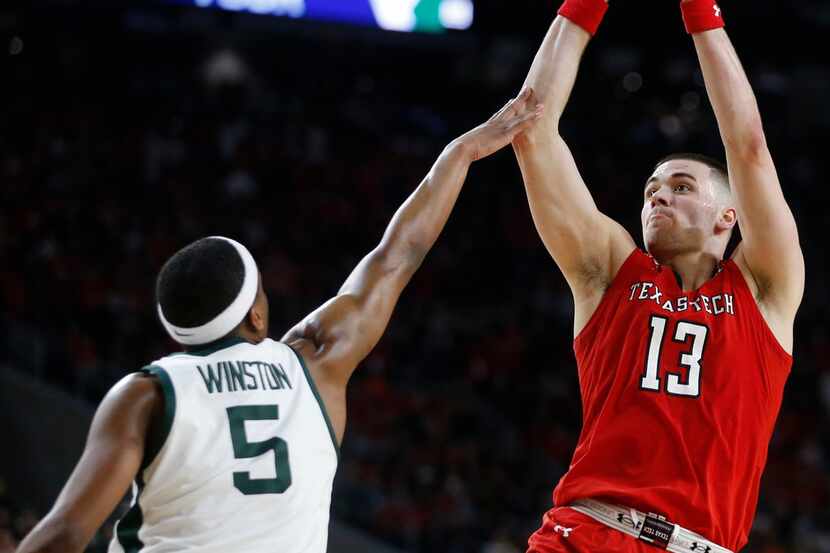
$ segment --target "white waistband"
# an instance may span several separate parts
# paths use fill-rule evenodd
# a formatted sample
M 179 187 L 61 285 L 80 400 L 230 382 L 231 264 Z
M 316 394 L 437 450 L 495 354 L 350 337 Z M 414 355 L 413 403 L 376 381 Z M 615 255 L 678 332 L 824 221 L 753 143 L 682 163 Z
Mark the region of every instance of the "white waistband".
M 610 527 L 639 539 L 643 521 L 648 515 L 634 509 L 613 505 L 590 499 L 580 499 L 567 506 Z M 703 537 L 680 526 L 675 524 L 667 550 L 674 553 L 733 553 L 733 552 L 710 541 Z

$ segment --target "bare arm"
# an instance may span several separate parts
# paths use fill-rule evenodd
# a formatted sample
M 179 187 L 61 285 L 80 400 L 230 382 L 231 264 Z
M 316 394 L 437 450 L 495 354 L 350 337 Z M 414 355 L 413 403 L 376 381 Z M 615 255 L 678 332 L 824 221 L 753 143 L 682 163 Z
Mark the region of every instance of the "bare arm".
M 419 266 L 441 232 L 455 203 L 472 162 L 487 156 L 507 145 L 517 133 L 530 127 L 542 114 L 529 92 L 510 102 L 487 122 L 457 139 L 445 148 L 425 178 L 392 218 L 379 245 L 361 260 L 342 286 L 337 295 L 304 319 L 283 337 L 283 341 L 305 350 L 311 350 L 311 362 L 321 367 L 325 377 L 339 386 L 344 385 L 358 364 L 374 347 L 385 330 L 401 292 Z
M 145 437 L 151 421 L 163 409 L 163 396 L 154 378 L 138 375 L 130 375 L 114 386 L 103 400 L 94 417 L 83 454 L 52 509 L 21 543 L 17 553 L 81 553 L 104 521 L 113 511 L 128 490 L 140 467 L 145 450 Z
M 576 301 L 575 331 L 579 330 L 593 311 L 605 288 L 635 245 L 629 234 L 620 226 L 599 211 L 577 168 L 571 152 L 559 133 L 559 122 L 572 90 L 581 58 L 590 39 L 589 33 L 562 16 L 557 16 L 549 30 L 534 60 L 524 86 L 533 88 L 545 106 L 545 115 L 538 125 L 517 137 L 513 144 L 525 183 L 534 223 L 545 245 L 568 281 Z
M 732 189 L 737 204 L 739 224 L 743 240 L 736 252 L 736 260 L 751 276 L 759 302 L 778 336 L 791 348 L 792 322 L 803 295 L 805 271 L 795 220 L 784 196 L 771 155 L 768 149 L 755 96 L 730 40 L 723 29 L 715 29 L 693 35 L 709 98 L 713 107 L 726 153 Z M 776 323 L 784 328 L 782 332 L 775 330 Z

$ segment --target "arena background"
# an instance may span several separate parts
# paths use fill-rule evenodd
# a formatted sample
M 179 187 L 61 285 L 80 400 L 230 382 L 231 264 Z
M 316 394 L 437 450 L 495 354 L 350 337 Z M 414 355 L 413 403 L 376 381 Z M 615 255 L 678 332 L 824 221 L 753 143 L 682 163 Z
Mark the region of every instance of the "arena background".
M 557 6 L 553 1 L 477 1 L 471 29 L 443 32 L 436 17 L 420 17 L 414 33 L 379 31 L 365 17 L 355 25 L 202 9 L 175 2 L 96 2 L 31 0 L 26 6 L 0 6 L 0 86 L 0 420 L 5 440 L 0 463 L 0 553 L 6 553 L 45 514 L 79 455 L 91 412 L 112 382 L 172 349 L 155 317 L 152 300 L 154 277 L 166 257 L 193 238 L 222 233 L 245 241 L 259 261 L 271 300 L 272 334 L 276 337 L 335 292 L 349 271 L 377 242 L 393 211 L 422 178 L 446 142 L 485 119 L 516 93 Z M 580 403 L 571 344 L 571 299 L 563 279 L 534 231 L 516 162 L 509 149 L 474 166 L 446 230 L 403 295 L 385 337 L 356 373 L 349 391 L 350 414 L 332 503 L 334 526 L 330 551 L 519 552 L 550 503 L 550 492 L 567 467 L 580 428 Z M 753 82 L 786 195 L 798 221 L 807 267 L 807 292 L 796 323 L 795 363 L 770 451 L 749 553 L 830 552 L 830 347 L 827 312 L 826 142 L 830 134 L 830 66 L 823 49 L 830 24 L 830 4 L 817 1 L 723 1 L 729 32 Z M 723 155 L 690 40 L 683 31 L 676 1 L 617 0 L 588 51 L 561 128 L 601 209 L 639 235 L 642 184 L 656 159 L 675 150 Z M 109 524 L 89 550 L 103 551 Z

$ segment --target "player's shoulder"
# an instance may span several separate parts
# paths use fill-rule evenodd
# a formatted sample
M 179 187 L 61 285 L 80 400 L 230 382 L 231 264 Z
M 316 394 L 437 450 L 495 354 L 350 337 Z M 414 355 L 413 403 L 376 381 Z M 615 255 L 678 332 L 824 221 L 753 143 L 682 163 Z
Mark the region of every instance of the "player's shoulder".
M 326 356 L 320 354 L 320 349 L 315 343 L 308 339 L 296 337 L 286 342 L 279 342 L 285 347 L 290 350 L 300 366 L 307 376 L 319 385 L 327 382 L 332 383 L 339 383 L 340 379 L 336 370 L 330 365 Z
M 751 295 L 758 300 L 760 300 L 763 293 L 762 287 L 757 281 L 755 276 L 752 272 L 744 254 L 743 253 L 742 243 L 739 243 L 732 254 L 729 259 L 738 270 L 750 291 Z
M 762 317 L 776 339 L 782 347 L 788 354 L 792 354 L 793 336 L 793 327 L 796 313 L 801 300 L 801 293 L 796 294 L 797 300 L 784 294 L 783 298 L 777 289 L 754 271 L 743 253 L 742 245 L 740 243 L 729 259 L 735 268 L 734 272 L 738 274 L 737 278 L 741 279 L 752 297 Z
M 156 397 L 162 392 L 156 375 L 149 367 L 129 374 L 120 379 L 110 390 L 107 395 L 114 398 L 121 398 L 129 400 L 135 400 L 144 397 Z
M 636 276 L 653 270 L 658 266 L 656 260 L 648 253 L 635 245 L 620 250 L 619 254 L 615 262 L 614 270 L 606 289 L 610 288 L 614 285 L 624 281 L 629 277 Z
M 304 368 L 307 370 L 310 363 L 314 363 L 315 352 L 317 348 L 311 341 L 306 339 L 295 338 L 289 341 L 273 341 L 276 345 L 275 347 L 281 348 L 282 351 L 286 352 Z
M 256 358 L 282 364 L 286 364 L 300 368 L 306 369 L 304 355 L 310 353 L 300 343 L 290 342 L 285 342 L 268 337 L 256 343 L 247 343 L 252 349 L 251 351 Z
M 266 338 L 261 342 L 256 345 L 256 346 L 265 350 L 276 356 L 286 356 L 291 359 L 302 363 L 302 356 L 292 344 L 270 338 Z
M 131 436 L 137 432 L 143 432 L 151 418 L 162 410 L 165 400 L 161 385 L 157 379 L 152 374 L 142 371 L 137 371 L 125 376 L 112 386 L 103 399 L 97 410 L 96 418 L 99 422 L 96 428 L 112 430 L 117 433 L 123 432 L 125 436 Z

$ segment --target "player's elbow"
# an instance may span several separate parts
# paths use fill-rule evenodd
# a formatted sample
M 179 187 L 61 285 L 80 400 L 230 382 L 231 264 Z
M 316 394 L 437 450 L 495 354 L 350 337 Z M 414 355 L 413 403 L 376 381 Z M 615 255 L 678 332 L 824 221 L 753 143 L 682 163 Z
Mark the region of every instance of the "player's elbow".
M 728 153 L 739 156 L 742 160 L 749 161 L 765 158 L 768 154 L 768 147 L 761 121 L 758 119 L 750 124 L 745 126 L 740 132 L 726 138 L 725 143 Z

